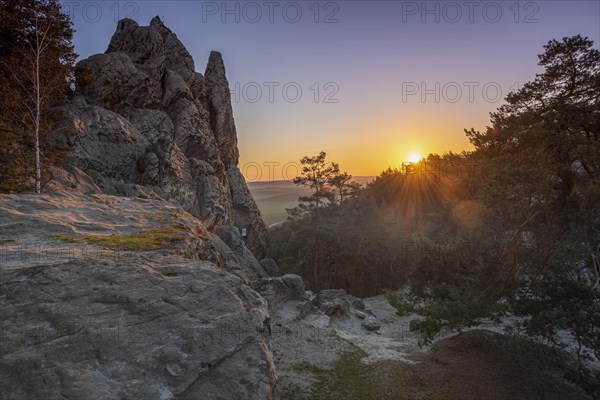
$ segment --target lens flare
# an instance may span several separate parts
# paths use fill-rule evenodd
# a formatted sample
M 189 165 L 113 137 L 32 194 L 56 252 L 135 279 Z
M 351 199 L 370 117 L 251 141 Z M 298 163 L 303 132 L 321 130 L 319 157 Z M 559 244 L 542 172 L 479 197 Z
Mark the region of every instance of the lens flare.
M 408 158 L 408 161 L 412 163 L 416 163 L 420 161 L 422 157 L 421 156 L 420 154 L 416 153 L 411 153 Z

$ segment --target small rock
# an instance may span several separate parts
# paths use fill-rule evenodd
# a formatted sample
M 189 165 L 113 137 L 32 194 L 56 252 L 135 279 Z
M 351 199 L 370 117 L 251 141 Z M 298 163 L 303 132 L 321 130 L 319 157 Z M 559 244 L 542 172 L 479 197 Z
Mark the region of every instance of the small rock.
M 381 326 L 380 325 L 379 321 L 374 317 L 373 316 L 369 316 L 361 325 L 369 331 L 375 331 L 379 330 Z
M 363 310 L 365 309 L 365 304 L 363 300 L 359 298 L 357 298 L 352 301 L 352 305 L 356 308 Z

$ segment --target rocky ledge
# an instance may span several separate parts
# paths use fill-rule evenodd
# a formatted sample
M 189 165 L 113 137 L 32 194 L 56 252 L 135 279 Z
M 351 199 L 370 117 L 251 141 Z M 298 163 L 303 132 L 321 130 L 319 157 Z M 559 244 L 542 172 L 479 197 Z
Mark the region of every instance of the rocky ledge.
M 1 317 L 0 380 L 4 399 L 199 399 L 271 399 L 276 378 L 265 322 L 269 313 L 266 300 L 246 285 L 247 276 L 257 273 L 238 259 L 227 259 L 226 245 L 188 213 L 163 201 L 98 195 L 57 194 L 2 196 L 0 206 L 1 219 L 0 302 Z

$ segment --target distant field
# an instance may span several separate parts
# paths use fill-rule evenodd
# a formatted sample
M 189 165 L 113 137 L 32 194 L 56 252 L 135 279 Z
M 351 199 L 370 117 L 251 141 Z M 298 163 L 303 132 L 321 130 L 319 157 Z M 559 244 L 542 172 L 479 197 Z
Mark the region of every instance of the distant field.
M 283 221 L 287 218 L 286 208 L 292 208 L 298 205 L 298 197 L 309 194 L 310 190 L 295 185 L 290 181 L 271 181 L 269 182 L 249 182 L 248 186 L 262 214 L 267 226 Z
M 305 195 L 310 194 L 310 190 L 305 188 L 296 186 L 290 181 L 269 181 L 267 182 L 248 182 L 248 186 L 262 214 L 267 226 L 283 221 L 287 218 L 286 208 L 292 208 L 298 205 L 298 197 Z M 357 183 L 365 184 L 373 179 L 373 177 L 355 177 Z

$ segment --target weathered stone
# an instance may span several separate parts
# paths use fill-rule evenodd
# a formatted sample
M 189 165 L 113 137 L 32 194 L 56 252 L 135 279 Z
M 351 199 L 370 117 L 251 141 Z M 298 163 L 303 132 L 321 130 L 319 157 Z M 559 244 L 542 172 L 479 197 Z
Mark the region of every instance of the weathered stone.
M 0 378 L 3 399 L 166 399 L 272 399 L 276 379 L 265 322 L 269 318 L 267 302 L 236 276 L 210 262 L 198 260 L 216 253 L 215 263 L 222 263 L 210 234 L 196 218 L 162 199 L 155 200 L 98 195 L 88 196 L 63 192 L 50 195 L 3 195 L 0 202 L 0 243 L 4 244 L 0 264 L 0 324 L 2 328 Z M 85 241 L 86 235 L 112 237 L 170 228 L 172 240 L 160 247 L 138 248 L 134 251 L 99 247 Z
M 267 274 L 272 277 L 279 276 L 280 274 L 279 268 L 277 264 L 273 259 L 269 258 L 265 258 L 265 259 L 260 260 L 261 265 Z
M 254 281 L 251 287 L 255 290 L 268 301 L 270 306 L 272 307 L 280 303 L 290 300 L 307 300 L 307 297 L 304 291 L 304 283 L 301 277 L 291 274 L 287 274 L 282 277 L 265 278 Z
M 305 293 L 304 288 L 305 288 L 303 279 L 299 276 L 294 274 L 286 274 L 281 277 L 282 281 L 286 283 L 288 286 L 292 288 L 295 294 L 302 296 L 304 296 Z
M 352 305 L 356 308 L 358 309 L 365 310 L 365 304 L 363 299 L 357 298 L 352 301 Z
M 235 226 L 217 226 L 213 228 L 213 232 L 224 242 L 231 251 L 232 252 L 224 252 L 229 256 L 226 257 L 228 261 L 243 266 L 245 271 L 254 279 L 262 278 L 266 278 L 268 277 L 266 273 L 259 262 L 254 258 L 249 250 L 244 243 L 239 231 Z M 228 258 L 231 253 L 232 257 Z
M 378 320 L 374 316 L 370 315 L 366 317 L 366 319 L 362 322 L 362 326 L 366 329 L 370 331 L 375 331 L 379 330 L 381 326 Z
M 226 166 L 237 166 L 239 159 L 239 153 L 237 147 L 237 137 L 232 108 L 228 81 L 226 78 L 225 69 L 221 54 L 213 50 L 210 55 L 205 74 L 205 79 L 210 91 L 210 98 L 211 126 L 221 150 L 223 161 Z
M 345 291 L 341 289 L 331 289 L 327 290 L 324 290 L 318 293 L 312 301 L 312 303 L 320 309 L 325 315 L 342 317 L 350 314 L 350 304 L 345 298 L 347 295 Z
M 77 93 L 85 96 L 99 106 L 115 111 L 119 111 L 132 107 L 143 108 L 147 107 L 152 108 L 161 103 L 162 91 L 159 81 L 154 80 L 145 73 L 138 69 L 127 55 L 123 53 L 97 54 L 78 63 L 76 67 L 76 87 Z
M 65 176 L 77 170 L 105 193 L 124 195 L 155 194 L 182 206 L 203 221 L 207 227 L 231 225 L 248 232 L 243 244 L 258 258 L 264 257 L 266 245 L 266 227 L 238 166 L 237 136 L 224 64 L 220 53 L 212 51 L 206 69 L 206 76 L 195 72 L 192 57 L 175 35 L 156 16 L 149 26 L 141 26 L 129 19 L 120 21 L 105 54 L 95 55 L 78 63 L 76 70 L 76 85 L 79 96 L 64 106 L 66 116 L 64 128 L 54 141 L 69 145 L 71 150 L 66 166 L 66 174 L 58 174 L 60 180 L 52 186 L 58 188 L 62 181 L 69 190 L 77 180 Z
M 4 295 L 0 299 L 3 329 L 1 380 L 5 399 L 40 399 L 83 398 L 105 399 L 126 398 L 160 399 L 169 398 L 227 398 L 246 399 L 269 398 L 274 376 L 272 361 L 262 329 L 263 321 L 267 314 L 266 306 L 234 276 L 221 277 L 210 264 L 198 264 L 179 260 L 129 257 L 126 262 L 104 261 L 33 267 L 4 273 L 1 280 Z

